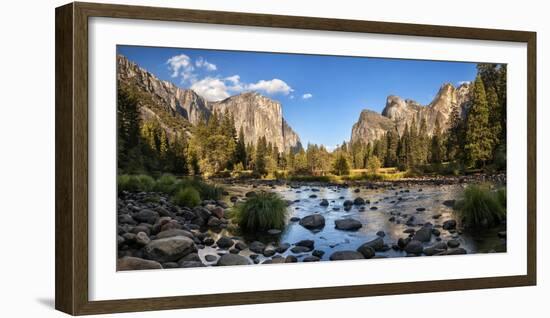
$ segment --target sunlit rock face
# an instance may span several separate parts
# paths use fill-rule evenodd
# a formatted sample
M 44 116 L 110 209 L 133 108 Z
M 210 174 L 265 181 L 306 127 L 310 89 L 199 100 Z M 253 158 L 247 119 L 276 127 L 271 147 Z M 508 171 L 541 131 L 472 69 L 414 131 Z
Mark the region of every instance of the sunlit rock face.
M 386 131 L 393 130 L 395 126 L 401 135 L 406 126 L 411 126 L 413 119 L 419 129 L 421 122 L 425 120 L 428 135 L 432 135 L 438 119 L 441 129 L 444 130 L 448 128 L 453 107 L 458 107 L 462 117 L 466 113 L 470 105 L 471 97 L 471 85 L 468 83 L 455 87 L 451 84 L 446 83 L 442 85 L 434 99 L 428 105 L 424 106 L 412 100 L 393 95 L 388 96 L 385 106 L 381 114 L 367 110 L 362 111 L 358 121 L 353 125 L 351 137 L 351 141 L 361 141 L 366 143 L 371 142 L 383 136 Z
M 258 139 L 263 136 L 281 151 L 293 150 L 294 151 L 301 149 L 300 139 L 284 119 L 282 113 L 282 107 L 279 102 L 254 92 L 249 92 L 233 96 L 218 102 L 210 103 L 211 110 L 220 113 L 229 113 L 233 115 L 237 132 L 242 126 L 246 143 L 256 144 Z
M 161 80 L 151 73 L 121 55 L 117 55 L 117 78 L 119 82 L 127 84 L 137 91 L 147 95 L 147 101 L 151 101 L 157 105 L 140 104 L 140 111 L 143 118 L 149 120 L 155 119 L 160 122 L 161 126 L 167 130 L 169 134 L 173 134 L 175 123 L 171 120 L 170 124 L 164 119 L 169 118 L 182 122 L 186 122 L 196 126 L 202 118 L 207 119 L 211 116 L 213 112 L 233 114 L 237 133 L 242 126 L 246 143 L 256 144 L 259 137 L 265 136 L 268 143 L 275 145 L 281 151 L 299 151 L 302 147 L 299 136 L 295 133 L 282 116 L 282 106 L 279 102 L 254 92 L 249 92 L 229 97 L 219 102 L 209 102 L 191 89 L 183 89 L 170 82 Z

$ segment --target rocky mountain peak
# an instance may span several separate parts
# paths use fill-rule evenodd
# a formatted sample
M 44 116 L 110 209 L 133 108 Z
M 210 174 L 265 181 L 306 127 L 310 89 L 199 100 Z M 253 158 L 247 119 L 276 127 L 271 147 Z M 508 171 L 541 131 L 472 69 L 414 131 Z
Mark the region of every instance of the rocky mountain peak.
M 253 91 L 245 92 L 241 94 L 229 97 L 219 102 L 209 102 L 191 89 L 181 88 L 170 82 L 161 80 L 122 55 L 117 55 L 117 77 L 120 82 L 127 84 L 141 92 L 147 94 L 155 102 L 157 107 L 150 107 L 150 105 L 141 105 L 142 117 L 148 119 L 155 118 L 159 120 L 168 116 L 158 116 L 159 109 L 170 114 L 171 121 L 187 121 L 193 125 L 197 125 L 202 118 L 209 118 L 214 111 L 233 114 L 237 130 L 243 127 L 246 143 L 256 144 L 259 137 L 265 136 L 267 140 L 278 147 L 280 151 L 287 150 L 299 150 L 302 146 L 298 136 L 283 118 L 281 103 Z M 168 127 L 167 123 L 161 123 L 162 127 Z
M 434 98 L 428 105 L 424 106 L 411 99 L 404 99 L 395 95 L 389 95 L 386 100 L 386 104 L 381 114 L 371 111 L 366 110 L 362 111 L 358 121 L 352 128 L 351 140 L 354 141 L 360 140 L 364 142 L 371 142 L 379 138 L 385 134 L 384 126 L 389 127 L 386 131 L 396 127 L 399 133 L 402 134 L 406 125 L 411 125 L 414 120 L 418 128 L 424 120 L 426 123 L 427 131 L 428 135 L 432 135 L 435 128 L 436 121 L 439 120 L 440 128 L 445 129 L 448 127 L 450 115 L 454 106 L 460 107 L 462 115 L 468 109 L 471 98 L 471 85 L 468 83 L 463 83 L 457 88 L 453 85 L 449 83 L 444 83 Z

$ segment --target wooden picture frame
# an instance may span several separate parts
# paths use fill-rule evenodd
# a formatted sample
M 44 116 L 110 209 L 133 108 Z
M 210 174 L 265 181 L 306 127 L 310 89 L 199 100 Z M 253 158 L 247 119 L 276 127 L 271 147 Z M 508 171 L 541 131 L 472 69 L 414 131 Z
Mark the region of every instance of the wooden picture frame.
M 56 9 L 56 213 L 56 250 L 55 309 L 75 315 L 232 305 L 401 294 L 536 285 L 536 33 L 532 32 L 411 24 L 256 14 L 148 7 L 74 2 Z M 527 132 L 527 247 L 527 275 L 382 284 L 233 293 L 136 299 L 121 299 L 101 301 L 90 301 L 88 295 L 89 278 L 88 273 L 88 66 L 88 21 L 90 17 L 155 20 L 297 29 L 372 33 L 398 35 L 519 42 L 527 44 L 527 103 L 528 107 Z

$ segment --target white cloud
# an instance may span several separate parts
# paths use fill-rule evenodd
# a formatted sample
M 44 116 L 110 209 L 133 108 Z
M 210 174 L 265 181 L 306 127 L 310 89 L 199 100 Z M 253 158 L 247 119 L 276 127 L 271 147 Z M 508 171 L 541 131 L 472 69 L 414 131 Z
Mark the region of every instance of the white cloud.
M 263 91 L 269 94 L 273 94 L 280 93 L 287 95 L 294 91 L 288 84 L 281 80 L 276 78 L 271 80 L 261 80 L 256 83 L 248 84 L 246 88 L 249 90 Z
M 209 101 L 218 101 L 226 98 L 230 96 L 228 92 L 228 88 L 225 83 L 222 79 L 210 77 L 205 78 L 200 80 L 193 83 L 191 87 L 195 92 Z
M 243 92 L 241 91 L 245 90 L 245 84 L 241 83 L 240 80 L 240 76 L 238 75 L 232 75 L 234 76 L 230 76 L 223 79 L 231 83 L 231 85 L 227 87 L 228 89 L 229 90 L 235 92 Z
M 227 77 L 226 76 L 225 80 L 229 81 L 235 85 L 240 84 L 240 76 L 238 75 L 235 75 Z
M 199 68 L 204 68 L 208 71 L 213 71 L 217 70 L 217 66 L 214 64 L 209 62 L 205 59 L 201 57 L 199 57 L 195 62 L 195 66 Z
M 293 95 L 292 95 L 288 98 L 293 99 L 296 97 Z
M 313 97 L 314 96 L 310 93 L 307 93 L 302 95 L 302 99 L 309 99 Z
M 169 68 L 172 72 L 172 77 L 178 77 L 180 74 L 184 80 L 192 78 L 192 73 L 194 69 L 190 57 L 184 54 L 180 54 L 169 58 L 166 62 L 169 66 Z

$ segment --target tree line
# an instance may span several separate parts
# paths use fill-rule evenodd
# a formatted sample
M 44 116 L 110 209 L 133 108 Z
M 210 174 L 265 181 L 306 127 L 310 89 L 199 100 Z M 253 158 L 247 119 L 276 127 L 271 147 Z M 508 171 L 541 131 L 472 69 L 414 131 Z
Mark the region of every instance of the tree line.
M 443 162 L 456 162 L 468 168 L 483 168 L 490 164 L 503 168 L 505 163 L 506 139 L 506 65 L 488 64 L 478 64 L 476 77 L 471 92 L 471 103 L 464 113 L 459 105 L 453 105 L 447 130 L 442 128 L 442 118 L 436 118 L 433 132 L 429 136 L 425 119 L 414 118 L 399 134 L 397 128 L 386 132 L 381 139 L 366 143 L 359 141 L 351 143 L 344 142 L 331 152 L 322 145 L 310 144 L 294 153 L 277 147 L 263 136 L 253 142 L 246 142 L 242 126 L 237 130 L 233 116 L 229 113 L 214 112 L 208 119 L 202 118 L 195 127 L 190 127 L 190 131 L 165 127 L 157 120 L 144 120 L 140 117 L 139 106 L 142 96 L 127 88 L 119 87 L 117 105 L 118 155 L 118 168 L 121 173 L 154 172 L 172 173 L 180 175 L 219 175 L 249 171 L 253 176 L 262 177 L 270 174 L 276 176 L 281 171 L 294 175 L 323 175 L 329 173 L 346 176 L 351 169 L 367 169 L 375 173 L 381 167 L 396 167 L 402 171 L 426 164 L 439 164 Z
M 453 105 L 447 130 L 442 128 L 442 118 L 436 118 L 435 126 L 430 136 L 427 131 L 427 124 L 424 118 L 420 119 L 414 118 L 411 123 L 407 123 L 400 135 L 396 128 L 385 133 L 383 137 L 368 143 L 357 141 L 351 144 L 343 143 L 340 149 L 348 154 L 351 166 L 355 169 L 368 168 L 369 158 L 376 157 L 384 167 L 397 167 L 401 170 L 405 170 L 415 167 L 428 164 L 439 164 L 443 162 L 452 162 L 457 163 L 466 168 L 484 168 L 489 164 L 498 169 L 503 169 L 505 165 L 506 137 L 506 65 L 488 64 L 477 64 L 477 75 L 470 93 L 471 102 L 463 112 L 460 105 Z

